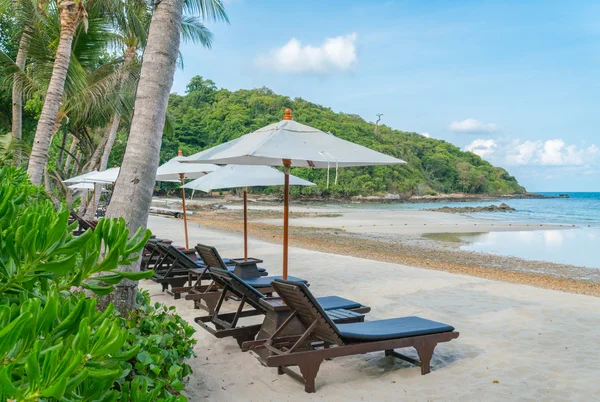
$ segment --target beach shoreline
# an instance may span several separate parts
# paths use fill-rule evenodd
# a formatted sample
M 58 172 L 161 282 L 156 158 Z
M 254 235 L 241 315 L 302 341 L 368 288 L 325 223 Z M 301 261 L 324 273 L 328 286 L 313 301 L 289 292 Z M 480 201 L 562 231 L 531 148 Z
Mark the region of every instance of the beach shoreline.
M 247 401 L 311 401 L 334 400 L 362 401 L 427 400 L 592 400 L 599 394 L 597 357 L 598 353 L 597 333 L 591 330 L 600 318 L 600 298 L 557 291 L 503 281 L 478 278 L 470 272 L 447 272 L 320 251 L 317 240 L 311 247 L 300 245 L 292 227 L 293 242 L 290 251 L 290 274 L 309 280 L 311 292 L 317 297 L 335 295 L 357 301 L 372 308 L 366 321 L 411 316 L 418 316 L 452 325 L 461 334 L 457 340 L 438 345 L 433 356 L 431 373 L 423 377 L 418 367 L 378 352 L 337 358 L 320 365 L 315 394 L 306 394 L 302 385 L 289 377 L 277 375 L 277 369 L 264 367 L 249 353 L 242 353 L 233 338 L 218 339 L 193 323 L 195 317 L 207 314 L 202 310 L 196 310 L 192 302 L 183 298 L 176 300 L 161 289 L 161 285 L 148 280 L 140 281 L 140 288 L 149 290 L 153 301 L 175 307 L 175 311 L 196 328 L 194 350 L 197 357 L 188 361 L 194 372 L 189 378 L 184 393 L 190 400 Z M 200 223 L 194 220 L 188 223 L 191 244 L 206 243 L 216 247 L 221 255 L 230 258 L 239 257 L 242 250 L 242 237 L 232 225 L 227 231 L 218 228 L 217 222 L 229 220 L 222 210 L 211 219 Z M 264 231 L 252 221 L 249 243 L 250 256 L 261 258 L 270 275 L 281 275 L 281 245 L 274 236 L 280 228 L 270 224 Z M 158 237 L 169 238 L 180 246 L 184 240 L 181 220 L 150 216 L 148 226 Z M 261 323 L 263 316 L 245 317 L 240 325 Z M 237 303 L 230 301 L 223 306 L 228 311 L 235 312 Z M 408 347 L 402 351 L 416 358 L 416 353 Z
M 600 296 L 600 270 L 590 268 L 459 250 L 455 245 L 430 238 L 425 235 L 444 233 L 454 234 L 499 231 L 518 231 L 542 229 L 568 230 L 571 225 L 552 225 L 527 222 L 506 222 L 472 218 L 462 215 L 423 211 L 397 211 L 375 214 L 371 211 L 354 211 L 350 214 L 346 211 L 295 205 L 292 209 L 290 224 L 290 242 L 292 246 L 334 254 L 349 256 L 474 276 L 482 278 L 529 285 L 572 293 Z M 248 236 L 274 243 L 281 243 L 281 214 L 277 207 L 257 205 L 251 205 Z M 226 209 L 196 211 L 190 219 L 213 229 L 242 234 L 241 206 L 227 203 Z M 370 216 L 370 224 L 366 223 L 365 216 Z

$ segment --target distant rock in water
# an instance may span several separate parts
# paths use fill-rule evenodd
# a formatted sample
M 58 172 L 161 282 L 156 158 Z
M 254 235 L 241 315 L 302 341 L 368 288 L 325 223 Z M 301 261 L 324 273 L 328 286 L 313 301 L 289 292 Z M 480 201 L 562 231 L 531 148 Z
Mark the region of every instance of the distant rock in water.
M 448 213 L 464 213 L 487 212 L 508 212 L 516 210 L 503 202 L 499 206 L 495 205 L 492 205 L 480 207 L 450 207 L 446 206 L 441 208 L 427 209 L 427 211 L 441 212 Z

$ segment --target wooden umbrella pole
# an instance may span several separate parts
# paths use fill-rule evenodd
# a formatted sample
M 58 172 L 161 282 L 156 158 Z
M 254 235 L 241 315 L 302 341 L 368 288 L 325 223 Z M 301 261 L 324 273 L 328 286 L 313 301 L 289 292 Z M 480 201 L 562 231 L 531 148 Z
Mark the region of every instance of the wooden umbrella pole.
M 247 224 L 247 189 L 248 188 L 244 187 L 243 192 L 243 196 L 244 218 L 244 261 L 248 261 L 248 244 L 247 233 L 248 229 Z
M 288 230 L 289 226 L 289 176 L 290 172 L 291 160 L 287 159 L 282 160 L 284 167 L 285 180 L 284 183 L 284 211 L 283 234 L 283 279 L 286 280 L 288 279 L 288 240 L 289 234 Z
M 187 226 L 187 216 L 185 200 L 185 189 L 183 188 L 185 175 L 182 173 L 180 174 L 182 197 L 183 221 L 184 221 L 185 242 L 185 246 L 186 250 L 189 250 L 188 229 Z

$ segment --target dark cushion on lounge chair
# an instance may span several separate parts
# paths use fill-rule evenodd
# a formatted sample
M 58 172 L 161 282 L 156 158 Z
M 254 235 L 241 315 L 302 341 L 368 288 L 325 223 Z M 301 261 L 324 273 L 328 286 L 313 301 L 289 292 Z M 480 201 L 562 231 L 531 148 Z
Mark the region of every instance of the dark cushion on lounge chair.
M 454 327 L 444 324 L 414 316 L 400 318 L 379 320 L 375 321 L 345 324 L 340 324 L 336 326 L 345 341 L 378 341 L 430 334 L 453 331 Z
M 266 277 L 250 278 L 241 280 L 255 288 L 270 287 L 272 281 L 277 280 L 281 280 L 283 276 L 264 276 Z M 308 281 L 299 278 L 288 276 L 289 279 L 295 282 L 306 284 Z
M 228 265 L 230 264 L 226 265 L 228 271 L 230 272 L 234 272 L 236 265 Z M 258 272 L 262 274 L 266 272 L 266 269 L 261 267 L 257 267 L 258 271 Z M 203 262 L 202 265 L 204 266 Z
M 328 296 L 324 297 L 317 297 L 316 299 L 319 304 L 323 310 L 345 309 L 349 309 L 360 308 L 362 304 L 337 296 Z

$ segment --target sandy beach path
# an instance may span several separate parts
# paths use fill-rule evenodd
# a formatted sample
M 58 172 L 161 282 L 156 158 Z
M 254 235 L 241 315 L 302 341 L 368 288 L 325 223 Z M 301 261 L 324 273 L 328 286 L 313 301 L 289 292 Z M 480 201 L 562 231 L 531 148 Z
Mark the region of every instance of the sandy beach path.
M 239 401 L 387 401 L 462 400 L 587 401 L 600 400 L 600 298 L 573 294 L 437 271 L 301 249 L 293 247 L 290 251 L 290 274 L 310 280 L 312 292 L 319 297 L 334 294 L 361 302 L 372 307 L 368 320 L 416 315 L 453 325 L 461 334 L 457 340 L 439 345 L 432 361 L 432 373 L 421 377 L 419 368 L 376 353 L 335 359 L 323 363 L 319 372 L 316 394 L 305 394 L 301 385 L 287 376 L 277 376 L 276 370 L 261 366 L 251 354 L 241 352 L 233 339 L 216 339 L 198 326 L 196 352 L 198 357 L 190 362 L 195 372 L 186 390 L 190 400 Z M 200 242 L 215 245 L 224 256 L 235 257 L 241 255 L 242 243 L 241 236 L 210 229 L 196 223 L 190 223 L 190 244 Z M 281 246 L 250 238 L 250 254 L 263 260 L 271 275 L 281 275 Z M 194 310 L 191 302 L 173 299 L 152 282 L 144 281 L 140 287 L 149 289 L 154 300 L 176 306 L 177 312 L 191 322 L 202 311 Z M 155 234 L 183 243 L 182 221 L 150 216 L 149 227 Z

